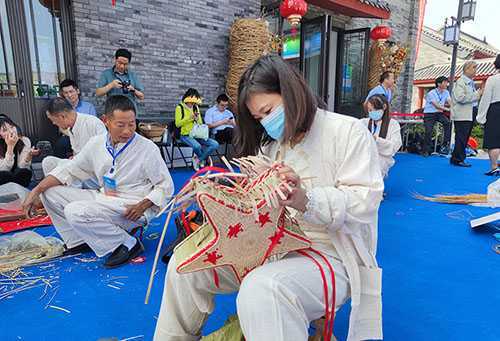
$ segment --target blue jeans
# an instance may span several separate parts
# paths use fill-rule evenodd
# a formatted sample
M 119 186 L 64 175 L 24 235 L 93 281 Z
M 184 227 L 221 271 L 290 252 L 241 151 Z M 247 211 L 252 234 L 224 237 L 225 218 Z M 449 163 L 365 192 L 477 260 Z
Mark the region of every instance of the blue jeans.
M 193 151 L 198 157 L 200 161 L 204 161 L 220 146 L 216 140 L 210 138 L 206 140 L 192 138 L 186 135 L 182 135 L 180 138 L 181 142 L 182 142 L 192 147 Z

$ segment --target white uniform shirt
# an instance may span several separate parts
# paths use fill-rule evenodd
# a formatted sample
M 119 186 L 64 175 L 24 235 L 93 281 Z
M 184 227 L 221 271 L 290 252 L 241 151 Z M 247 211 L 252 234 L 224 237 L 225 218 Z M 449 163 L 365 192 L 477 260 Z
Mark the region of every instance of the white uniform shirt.
M 401 130 L 399 122 L 391 118 L 389 125 L 387 133 L 386 138 L 379 138 L 381 123 L 377 127 L 373 127 L 372 135 L 376 136 L 376 143 L 379 156 L 380 166 L 382 174 L 385 177 L 388 173 L 390 168 L 395 164 L 394 155 L 398 152 L 402 145 Z M 364 118 L 360 120 L 368 129 L 370 119 L 368 118 Z
M 301 178 L 313 178 L 302 182 L 302 186 L 306 189 L 309 200 L 307 211 L 296 216 L 304 232 L 312 242 L 313 246 L 340 259 L 346 268 L 349 278 L 351 293 L 351 310 L 349 334 L 348 340 L 380 339 L 382 334 L 381 317 L 381 271 L 378 267 L 375 259 L 377 240 L 378 210 L 383 191 L 383 180 L 379 169 L 377 150 L 373 139 L 365 127 L 356 119 L 346 116 L 318 110 L 312 126 L 300 143 L 292 148 L 274 142 L 263 147 L 263 153 L 273 160 L 281 160 L 294 169 Z
M 500 73 L 492 76 L 487 79 L 483 95 L 480 101 L 478 111 L 477 122 L 482 124 L 486 123 L 487 114 L 490 104 L 497 103 L 495 102 L 500 102 Z
M 96 200 L 118 200 L 132 205 L 147 198 L 156 206 L 146 212 L 146 218 L 152 218 L 157 211 L 159 207 L 164 207 L 174 191 L 174 184 L 164 161 L 157 146 L 151 141 L 137 134 L 127 148 L 116 158 L 114 170 L 110 175 L 110 171 L 113 166 L 113 159 L 106 147 L 108 136 L 104 134 L 93 137 L 83 148 L 73 160 L 54 169 L 50 174 L 64 184 L 69 185 L 76 180 L 83 181 L 94 177 L 98 180 L 100 189 Z M 105 196 L 103 189 L 103 176 L 110 177 L 116 181 L 118 197 Z M 115 146 L 115 150 L 119 150 L 126 144 L 119 144 Z
M 77 155 L 83 148 L 88 141 L 93 137 L 97 135 L 106 134 L 107 131 L 105 126 L 101 120 L 96 117 L 87 114 L 77 113 L 76 120 L 74 126 L 70 129 L 64 132 L 65 134 L 69 136 L 71 145 L 74 155 Z

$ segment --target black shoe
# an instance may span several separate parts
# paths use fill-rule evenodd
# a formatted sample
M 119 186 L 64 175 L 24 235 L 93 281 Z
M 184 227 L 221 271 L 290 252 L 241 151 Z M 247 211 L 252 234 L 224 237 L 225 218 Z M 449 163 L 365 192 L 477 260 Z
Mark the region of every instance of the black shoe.
M 129 251 L 125 245 L 121 245 L 109 256 L 104 264 L 104 267 L 109 268 L 115 268 L 127 263 L 132 259 L 138 256 L 144 251 L 144 247 L 140 241 L 136 237 L 136 243 L 133 248 Z
M 65 249 L 62 255 L 63 256 L 75 255 L 77 254 L 84 253 L 88 253 L 93 252 L 93 251 L 87 243 L 84 243 L 79 245 L 68 249 L 67 247 L 66 249 L 66 245 L 64 245 Z
M 426 152 L 422 152 L 421 155 L 421 156 L 426 157 L 430 156 L 430 153 L 425 151 Z
M 461 167 L 467 167 L 465 168 L 471 167 L 471 164 L 467 163 L 463 161 L 456 161 L 450 160 L 450 164 Z
M 485 173 L 485 175 L 490 176 L 499 176 L 500 174 L 500 170 L 499 168 L 495 168 L 495 169 L 489 171 Z

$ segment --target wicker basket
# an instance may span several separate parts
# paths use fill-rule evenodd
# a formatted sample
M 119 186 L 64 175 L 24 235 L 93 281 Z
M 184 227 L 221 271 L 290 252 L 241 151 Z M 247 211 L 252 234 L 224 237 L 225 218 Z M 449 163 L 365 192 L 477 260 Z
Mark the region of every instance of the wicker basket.
M 150 139 L 155 142 L 161 142 L 164 132 L 166 128 L 166 125 L 156 122 L 151 122 L 147 123 L 142 121 L 139 125 L 139 129 L 142 134 L 146 137 Z

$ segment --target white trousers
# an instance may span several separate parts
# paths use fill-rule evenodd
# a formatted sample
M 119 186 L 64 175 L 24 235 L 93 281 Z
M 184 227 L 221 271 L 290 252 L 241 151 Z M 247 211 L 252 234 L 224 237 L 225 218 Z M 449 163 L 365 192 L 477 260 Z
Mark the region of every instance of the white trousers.
M 63 165 L 68 162 L 70 162 L 70 159 L 63 159 L 52 156 L 46 156 L 42 161 L 42 169 L 45 177 L 53 170 L 57 167 Z M 78 180 L 72 183 L 72 187 L 88 189 L 99 189 L 99 182 L 95 179 L 90 179 L 83 181 Z
M 241 327 L 246 340 L 253 341 L 306 341 L 308 337 L 308 329 L 310 322 L 324 316 L 325 308 L 323 282 L 318 268 L 310 259 L 297 253 L 293 253 L 280 260 L 264 264 L 246 276 L 240 286 L 230 269 L 217 268 L 219 287 L 215 287 L 213 270 L 184 274 L 178 274 L 175 269 L 175 257 L 171 259 L 168 267 L 160 312 L 154 336 L 154 341 L 190 341 L 200 339 L 200 332 L 207 317 L 214 309 L 213 294 L 239 291 L 237 298 L 237 311 Z M 345 269 L 340 261 L 331 257 L 327 257 L 335 270 L 336 294 L 336 310 L 350 297 L 348 280 Z M 330 273 L 327 266 L 319 257 L 314 256 L 323 266 L 329 285 L 329 295 L 331 299 L 331 288 Z
M 137 222 L 129 220 L 124 217 L 127 202 L 119 199 L 100 199 L 98 192 L 94 190 L 82 189 L 66 186 L 57 186 L 49 189 L 41 195 L 42 202 L 56 229 L 68 248 L 74 247 L 86 242 L 100 258 L 113 251 L 119 246 L 127 241 L 133 245 L 136 241 L 126 232 L 146 222 L 144 218 Z

